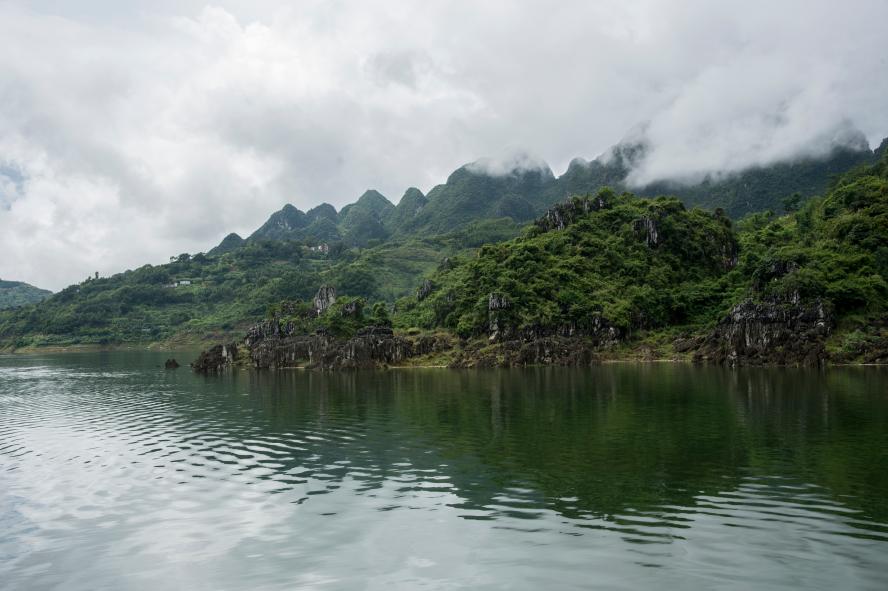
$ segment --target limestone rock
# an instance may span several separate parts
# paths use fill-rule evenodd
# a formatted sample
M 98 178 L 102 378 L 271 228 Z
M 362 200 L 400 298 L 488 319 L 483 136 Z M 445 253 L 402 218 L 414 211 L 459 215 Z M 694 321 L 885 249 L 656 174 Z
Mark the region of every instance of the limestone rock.
M 230 343 L 226 345 L 217 345 L 201 353 L 197 360 L 191 364 L 192 370 L 201 373 L 213 373 L 221 371 L 231 366 L 237 358 L 238 352 L 238 348 L 236 343 Z
M 336 302 L 336 292 L 334 287 L 330 286 L 321 286 L 316 295 L 313 301 L 314 307 L 317 312 L 318 317 L 319 316 Z
M 363 308 L 363 303 L 361 299 L 357 299 L 348 302 L 342 307 L 340 313 L 342 317 L 352 317 L 359 318 L 362 316 Z
M 416 296 L 418 301 L 422 301 L 430 295 L 434 289 L 434 284 L 429 279 L 425 279 L 417 290 Z
M 792 294 L 788 297 L 781 299 L 774 298 L 760 302 L 749 299 L 735 306 L 705 339 L 694 358 L 699 361 L 713 361 L 733 366 L 770 364 L 815 366 L 823 363 L 828 356 L 823 343 L 833 328 L 834 320 L 830 308 L 820 300 L 803 303 L 797 294 Z
M 539 219 L 535 223 L 536 227 L 545 232 L 557 230 L 563 230 L 583 215 L 590 212 L 608 208 L 610 204 L 601 196 L 589 198 L 578 198 L 572 199 L 564 203 L 560 203 L 554 206 L 550 209 Z
M 647 246 L 651 248 L 654 248 L 659 245 L 660 240 L 659 227 L 656 219 L 650 216 L 644 216 L 641 218 L 634 221 L 633 228 L 636 234 L 644 238 Z

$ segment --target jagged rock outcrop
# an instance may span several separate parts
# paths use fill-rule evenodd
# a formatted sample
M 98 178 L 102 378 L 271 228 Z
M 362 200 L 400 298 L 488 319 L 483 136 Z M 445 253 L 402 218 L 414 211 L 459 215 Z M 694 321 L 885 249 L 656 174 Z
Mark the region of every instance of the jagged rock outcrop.
M 760 302 L 747 300 L 735 306 L 705 339 L 693 357 L 697 361 L 711 361 L 735 366 L 742 365 L 797 365 L 814 366 L 821 365 L 827 358 L 824 342 L 834 326 L 833 315 L 828 305 L 821 301 L 802 303 L 797 294 L 784 299 L 772 299 Z
M 488 311 L 506 310 L 512 308 L 512 302 L 507 296 L 497 293 L 490 293 L 488 297 Z
M 330 286 L 321 286 L 313 300 L 314 307 L 318 316 L 319 316 L 336 302 L 336 292 L 334 287 Z
M 217 345 L 201 353 L 197 359 L 191 365 L 193 370 L 200 373 L 213 373 L 221 371 L 231 366 L 237 358 L 238 354 L 238 348 L 236 343 L 230 343 L 226 345 Z
M 594 314 L 582 322 L 568 322 L 554 327 L 530 326 L 522 328 L 519 335 L 523 341 L 528 342 L 554 337 L 565 338 L 581 338 L 583 342 L 597 349 L 609 349 L 619 344 L 623 337 L 622 331 L 613 325 L 605 318 L 598 314 Z
M 507 296 L 497 293 L 490 293 L 488 297 L 489 339 L 492 343 L 508 335 L 511 331 L 511 325 L 505 317 L 507 311 L 511 309 L 513 305 L 511 301 Z
M 607 208 L 608 204 L 606 200 L 602 195 L 591 198 L 575 198 L 556 205 L 551 208 L 540 218 L 535 223 L 536 227 L 543 231 L 563 230 L 568 226 L 576 221 L 580 217 L 590 212 Z
M 358 299 L 347 302 L 343 305 L 340 311 L 340 315 L 343 317 L 361 317 L 363 310 L 363 300 Z
M 633 228 L 636 234 L 644 238 L 647 246 L 651 248 L 659 246 L 660 238 L 658 222 L 654 217 L 648 216 L 643 217 L 634 221 Z
M 510 341 L 529 343 L 540 341 L 553 337 L 562 338 L 582 338 L 584 343 L 595 348 L 609 348 L 615 346 L 623 337 L 620 330 L 599 314 L 594 314 L 581 321 L 574 321 L 552 326 L 531 325 L 516 328 L 515 318 L 511 315 L 514 305 L 508 296 L 497 293 L 490 293 L 488 297 L 488 342 L 493 343 Z
M 483 348 L 477 344 L 468 344 L 458 352 L 449 367 L 456 368 L 522 367 L 536 365 L 580 366 L 593 364 L 597 357 L 596 348 L 592 342 L 587 339 L 556 336 L 551 336 L 527 340 L 520 339 L 506 341 Z
M 431 294 L 434 289 L 434 285 L 431 280 L 425 279 L 417 290 L 416 295 L 418 301 L 422 301 Z
M 339 339 L 324 333 L 263 340 L 250 347 L 250 361 L 255 368 L 276 368 L 302 366 L 321 369 L 345 369 L 368 368 L 400 364 L 411 358 L 449 349 L 451 345 L 448 339 L 436 337 L 423 337 L 415 339 L 394 335 L 390 327 L 367 327 L 350 339 Z
M 442 336 L 424 336 L 413 338 L 395 335 L 390 327 L 382 326 L 364 327 L 352 338 L 337 338 L 322 329 L 313 334 L 296 334 L 292 327 L 282 326 L 274 319 L 256 324 L 250 329 L 244 339 L 244 346 L 248 351 L 242 361 L 255 368 L 276 368 L 303 367 L 317 369 L 345 369 L 374 368 L 401 364 L 412 358 L 450 350 L 453 346 L 450 338 Z M 219 345 L 201 354 L 200 358 L 191 366 L 197 371 L 218 371 L 237 362 L 237 350 L 229 354 Z
M 170 358 L 166 360 L 164 365 L 165 369 L 176 369 L 180 367 L 180 365 L 174 358 Z

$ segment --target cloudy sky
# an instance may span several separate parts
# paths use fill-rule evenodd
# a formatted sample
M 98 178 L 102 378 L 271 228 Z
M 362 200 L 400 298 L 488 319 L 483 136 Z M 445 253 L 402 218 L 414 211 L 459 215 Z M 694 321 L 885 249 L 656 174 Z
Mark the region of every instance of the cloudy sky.
M 821 149 L 840 126 L 855 125 L 874 144 L 888 133 L 888 4 L 885 0 L 712 2 L 708 0 L 410 1 L 377 2 L 333 0 L 224 2 L 83 0 L 77 2 L 0 0 L 0 276 L 57 290 L 96 271 L 106 275 L 183 252 L 206 251 L 232 230 L 246 235 L 286 202 L 305 209 L 325 200 L 339 207 L 374 187 L 396 201 L 409 185 L 426 191 L 463 163 L 525 150 L 547 161 L 559 175 L 574 156 L 593 158 L 645 121 L 656 151 L 639 178 L 692 175 L 703 170 L 729 170 Z

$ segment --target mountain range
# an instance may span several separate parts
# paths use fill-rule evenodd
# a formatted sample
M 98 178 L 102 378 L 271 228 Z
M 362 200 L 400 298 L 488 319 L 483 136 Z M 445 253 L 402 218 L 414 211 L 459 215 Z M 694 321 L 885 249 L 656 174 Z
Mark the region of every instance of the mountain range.
M 666 179 L 637 186 L 630 185 L 630 175 L 650 155 L 652 148 L 646 139 L 621 142 L 590 162 L 576 157 L 561 176 L 555 176 L 547 164 L 520 154 L 505 164 L 484 159 L 462 166 L 425 195 L 415 187 L 408 188 L 396 205 L 376 190 L 369 190 L 338 212 L 332 205 L 324 203 L 304 212 L 289 204 L 271 215 L 269 219 L 246 239 L 231 233 L 208 254 L 222 254 L 251 240 L 295 240 L 316 244 L 341 241 L 348 247 L 363 247 L 390 239 L 443 234 L 457 230 L 477 221 L 508 218 L 519 224 L 535 219 L 553 205 L 573 195 L 593 194 L 605 186 L 618 190 L 629 190 L 640 196 L 670 195 L 678 197 L 687 207 L 698 206 L 711 210 L 722 209 L 729 217 L 738 219 L 752 212 L 782 209 L 781 200 L 797 193 L 804 199 L 824 193 L 833 178 L 857 166 L 874 163 L 888 144 L 887 138 L 874 152 L 860 133 L 850 133 L 821 156 L 807 156 L 749 168 L 733 173 L 712 172 L 692 183 Z
M 396 205 L 376 190 L 367 190 L 357 201 L 338 210 L 326 202 L 304 212 L 288 203 L 245 239 L 232 233 L 205 254 L 181 255 L 166 265 L 147 265 L 107 277 L 94 278 L 66 288 L 39 303 L 0 312 L 0 346 L 17 348 L 31 346 L 157 341 L 179 338 L 187 341 L 211 339 L 235 333 L 264 316 L 268 308 L 284 300 L 310 299 L 321 285 L 332 285 L 343 295 L 390 304 L 414 293 L 425 278 L 434 277 L 443 260 L 475 257 L 481 246 L 501 243 L 527 232 L 522 227 L 572 196 L 597 194 L 602 187 L 610 187 L 615 194 L 631 190 L 641 197 L 669 193 L 688 206 L 701 205 L 723 220 L 748 216 L 751 212 L 783 209 L 785 197 L 793 196 L 791 208 L 798 208 L 810 196 L 828 194 L 837 174 L 864 169 L 888 149 L 886 140 L 873 152 L 862 139 L 834 146 L 826 155 L 780 162 L 727 175 L 711 174 L 693 186 L 666 180 L 643 187 L 630 187 L 631 174 L 650 154 L 651 147 L 644 141 L 623 142 L 592 161 L 575 159 L 561 176 L 557 177 L 545 163 L 523 156 L 505 162 L 482 160 L 462 166 L 426 194 L 410 187 Z

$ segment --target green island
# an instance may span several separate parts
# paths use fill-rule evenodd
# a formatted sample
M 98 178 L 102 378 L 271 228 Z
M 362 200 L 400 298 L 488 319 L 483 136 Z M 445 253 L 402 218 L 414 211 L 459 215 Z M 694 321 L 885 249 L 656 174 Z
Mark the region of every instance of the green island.
M 194 367 L 210 371 L 231 365 L 334 368 L 409 365 L 480 367 L 548 364 L 573 365 L 612 360 L 692 360 L 734 364 L 817 365 L 827 363 L 879 363 L 888 361 L 888 163 L 884 141 L 878 149 L 838 147 L 828 157 L 750 170 L 728 179 L 707 179 L 690 186 L 656 184 L 629 192 L 626 181 L 633 159 L 643 153 L 644 145 L 617 145 L 606 159 L 573 163 L 561 178 L 538 166 L 492 175 L 476 163 L 462 167 L 426 195 L 412 187 L 395 206 L 377 191 L 369 191 L 340 211 L 325 203 L 304 213 L 287 204 L 247 239 L 232 233 L 208 253 L 180 254 L 164 265 L 148 265 L 109 277 L 93 277 L 35 303 L 0 311 L 0 345 L 8 350 L 50 347 L 225 343 L 206 352 Z M 672 189 L 670 196 L 652 194 Z

